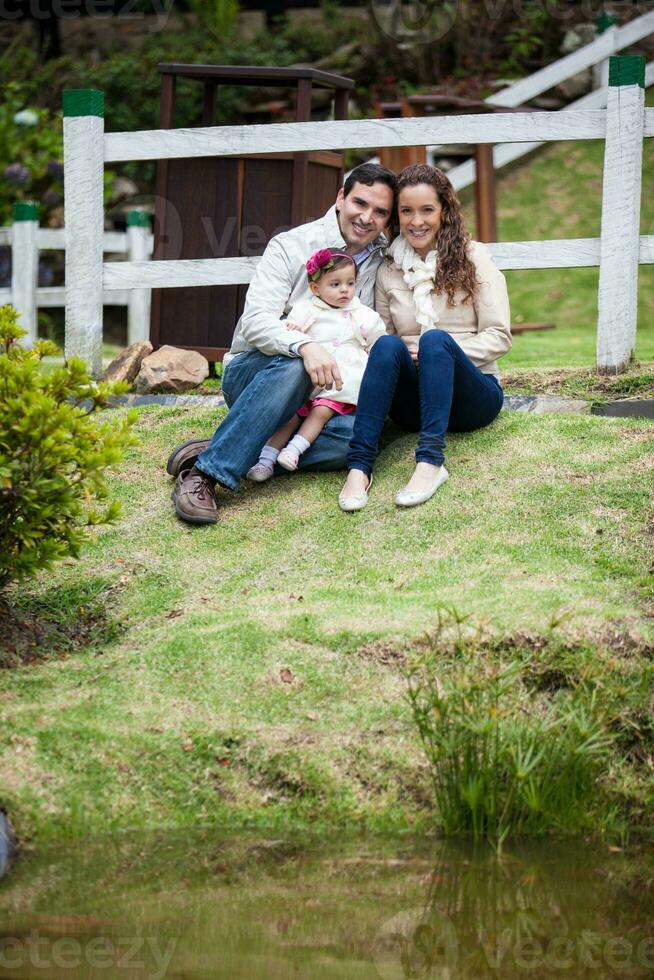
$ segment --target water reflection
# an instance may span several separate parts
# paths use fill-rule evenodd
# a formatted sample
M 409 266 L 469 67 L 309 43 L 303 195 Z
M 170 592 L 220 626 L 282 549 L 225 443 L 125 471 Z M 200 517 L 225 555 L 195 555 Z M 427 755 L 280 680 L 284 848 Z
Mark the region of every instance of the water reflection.
M 405 980 L 409 978 L 558 977 L 646 977 L 654 975 L 654 856 L 651 847 L 612 852 L 607 846 L 576 842 L 514 845 L 498 857 L 488 848 L 434 841 L 349 839 L 344 841 L 224 839 L 206 831 L 184 839 L 168 836 L 111 839 L 90 848 L 53 851 L 20 860 L 0 886 L 0 977 L 144 977 L 195 980 L 206 977 L 265 978 Z

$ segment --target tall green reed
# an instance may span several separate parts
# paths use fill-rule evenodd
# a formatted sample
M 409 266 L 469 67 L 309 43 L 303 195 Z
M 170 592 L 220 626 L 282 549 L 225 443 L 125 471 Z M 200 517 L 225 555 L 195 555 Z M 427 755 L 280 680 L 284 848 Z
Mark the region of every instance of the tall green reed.
M 413 658 L 406 672 L 408 700 L 429 763 L 436 802 L 443 831 L 448 835 L 469 834 L 476 838 L 489 837 L 501 843 L 508 835 L 540 835 L 552 832 L 578 832 L 592 828 L 597 805 L 596 786 L 609 760 L 612 740 L 593 691 L 582 685 L 548 696 L 536 695 L 525 682 L 525 664 L 516 659 L 494 665 L 475 656 L 474 643 L 463 639 L 459 617 L 453 644 L 433 644 Z

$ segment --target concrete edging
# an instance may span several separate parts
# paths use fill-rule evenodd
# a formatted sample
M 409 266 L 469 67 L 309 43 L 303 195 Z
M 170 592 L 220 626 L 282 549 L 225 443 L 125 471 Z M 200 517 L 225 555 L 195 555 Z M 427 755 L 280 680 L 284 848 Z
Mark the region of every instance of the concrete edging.
M 563 398 L 559 396 L 541 395 L 534 396 L 506 395 L 504 403 L 504 410 L 535 414 L 587 414 L 610 417 L 625 417 L 654 419 L 654 399 L 627 400 L 605 403 L 595 403 L 589 400 Z M 147 395 L 129 394 L 109 399 L 109 404 L 113 407 L 138 407 L 153 404 L 171 407 L 205 407 L 220 408 L 226 405 L 223 395 L 195 395 L 155 394 Z

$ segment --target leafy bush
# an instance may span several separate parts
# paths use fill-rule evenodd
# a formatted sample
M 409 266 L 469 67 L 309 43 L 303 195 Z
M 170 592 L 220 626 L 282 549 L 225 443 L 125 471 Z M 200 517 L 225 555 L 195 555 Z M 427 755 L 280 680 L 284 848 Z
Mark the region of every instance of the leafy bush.
M 115 521 L 119 511 L 115 503 L 95 505 L 107 497 L 105 470 L 121 460 L 124 449 L 135 441 L 129 430 L 136 417 L 130 414 L 119 422 L 99 422 L 92 413 L 107 403 L 108 395 L 125 391 L 126 385 L 97 384 L 91 380 L 83 362 L 74 358 L 50 371 L 43 370 L 42 357 L 59 352 L 51 341 L 41 341 L 29 352 L 16 342 L 26 333 L 17 324 L 16 312 L 11 306 L 0 307 L 0 589 L 13 579 L 22 579 L 66 556 L 76 556 L 87 537 L 86 527 Z
M 203 24 L 190 20 L 183 31 L 169 29 L 145 34 L 139 48 L 126 51 L 117 35 L 116 47 L 106 59 L 99 62 L 88 54 L 77 56 L 66 55 L 41 64 L 35 49 L 24 47 L 14 53 L 11 76 L 20 82 L 21 90 L 30 101 L 56 112 L 61 108 L 61 93 L 64 88 L 93 87 L 105 92 L 105 124 L 107 131 L 128 131 L 157 128 L 159 123 L 160 75 L 157 64 L 168 62 L 227 65 L 286 66 L 311 63 L 333 53 L 338 46 L 354 41 L 366 42 L 369 38 L 366 21 L 342 11 L 338 17 L 307 29 L 307 24 L 289 24 L 273 32 L 266 31 L 250 38 L 241 38 L 206 28 L 204 24 L 218 17 L 218 7 L 227 16 L 228 0 L 201 5 Z M 221 86 L 216 101 L 216 123 L 231 124 L 243 121 L 242 111 L 251 99 L 260 100 L 262 94 L 252 89 Z M 193 125 L 200 120 L 202 109 L 202 85 L 181 79 L 176 90 L 177 125 Z
M 554 832 L 580 832 L 591 828 L 600 806 L 596 785 L 609 760 L 613 737 L 596 703 L 596 695 L 582 686 L 558 692 L 554 698 L 535 698 L 525 682 L 527 670 L 518 659 L 483 669 L 472 644 L 460 641 L 460 635 L 451 652 L 432 646 L 414 658 L 407 672 L 409 702 L 430 767 L 439 816 L 445 833 L 494 838 L 501 843 L 508 835 L 539 834 Z
M 3 99 L 0 105 L 0 160 L 5 161 L 0 172 L 0 225 L 10 224 L 13 203 L 18 200 L 39 200 L 44 209 L 48 210 L 61 204 L 63 199 L 63 153 L 61 115 L 54 115 L 45 109 L 27 107 L 19 86 L 9 83 L 3 87 Z
M 0 160 L 7 162 L 0 171 L 0 226 L 10 224 L 13 203 L 20 200 L 36 200 L 40 205 L 42 216 L 63 204 L 63 152 L 62 113 L 31 106 L 24 86 L 8 82 L 3 88 L 3 99 L 0 105 Z M 104 182 L 105 200 L 111 196 L 115 175 L 107 169 Z

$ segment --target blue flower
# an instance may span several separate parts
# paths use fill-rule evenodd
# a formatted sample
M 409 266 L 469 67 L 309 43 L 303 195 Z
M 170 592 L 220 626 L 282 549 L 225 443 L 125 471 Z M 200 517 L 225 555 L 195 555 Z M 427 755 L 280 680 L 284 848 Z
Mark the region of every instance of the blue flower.
M 59 180 L 63 180 L 64 172 L 64 168 L 62 163 L 52 159 L 47 166 L 47 174 L 54 179 Z
M 17 186 L 23 186 L 28 183 L 31 176 L 30 170 L 25 166 L 19 163 L 14 163 L 7 166 L 4 171 L 4 176 L 9 182 L 14 184 Z
M 42 194 L 41 201 L 46 207 L 51 208 L 58 206 L 62 202 L 63 198 L 61 194 L 51 189 L 49 189 Z

